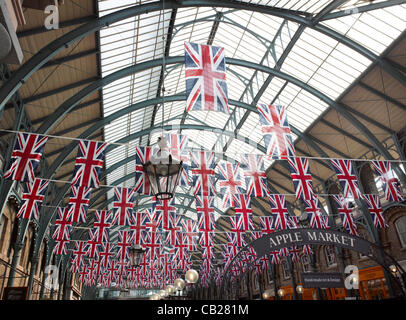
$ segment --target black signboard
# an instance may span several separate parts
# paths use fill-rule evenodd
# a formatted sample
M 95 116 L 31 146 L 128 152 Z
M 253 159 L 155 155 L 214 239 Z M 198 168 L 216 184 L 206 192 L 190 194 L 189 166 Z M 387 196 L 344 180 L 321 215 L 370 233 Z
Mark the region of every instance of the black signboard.
M 27 300 L 28 292 L 28 287 L 6 287 L 5 289 L 4 287 L 3 300 Z
M 343 276 L 339 273 L 302 273 L 302 284 L 304 288 L 344 288 L 344 283 Z

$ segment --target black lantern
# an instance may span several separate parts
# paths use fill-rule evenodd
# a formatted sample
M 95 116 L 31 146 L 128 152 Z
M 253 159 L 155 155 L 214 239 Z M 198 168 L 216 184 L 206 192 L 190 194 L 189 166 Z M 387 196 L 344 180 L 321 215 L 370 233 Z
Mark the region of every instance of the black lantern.
M 140 264 L 143 256 L 145 252 L 145 248 L 144 248 L 140 245 L 134 245 L 129 248 L 129 252 L 130 264 L 132 267 L 138 267 Z
M 149 161 L 144 164 L 144 171 L 147 175 L 153 192 L 157 199 L 162 200 L 170 199 L 174 196 L 175 190 L 179 180 L 182 167 L 182 161 L 179 161 L 173 158 L 171 154 L 168 152 L 167 141 L 164 137 L 158 137 L 158 143 L 160 150 L 156 154 L 151 156 Z

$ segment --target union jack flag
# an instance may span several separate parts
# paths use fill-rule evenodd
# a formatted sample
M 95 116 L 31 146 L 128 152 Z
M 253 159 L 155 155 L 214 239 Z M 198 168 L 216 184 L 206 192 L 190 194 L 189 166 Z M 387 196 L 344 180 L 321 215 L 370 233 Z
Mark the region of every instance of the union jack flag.
M 100 171 L 103 166 L 104 154 L 105 149 L 107 145 L 106 143 L 91 141 L 84 141 L 80 140 L 79 143 L 77 156 L 75 164 L 74 177 L 71 185 L 78 186 L 83 186 L 95 188 L 99 188 L 99 177 Z
M 109 232 L 109 228 L 111 227 L 112 214 L 111 211 L 103 210 L 96 210 L 95 213 L 94 211 L 95 215 L 94 227 L 97 237 L 97 241 L 100 243 L 104 241 L 108 241 Z
M 259 112 L 259 117 L 262 131 L 264 138 L 265 145 L 267 149 L 267 155 L 271 156 L 274 159 L 285 159 L 288 157 L 295 157 L 295 152 L 290 127 L 288 121 L 287 114 L 285 106 L 275 106 L 263 104 L 258 104 L 257 108 Z
M 261 155 L 249 154 L 242 154 L 241 157 L 241 166 L 244 170 L 244 174 L 247 188 L 247 195 L 251 197 L 264 197 L 268 195 L 267 186 L 267 178 L 265 172 L 263 158 Z
M 358 236 L 356 225 L 354 221 L 351 208 L 349 208 L 349 204 L 347 200 L 341 195 L 333 195 L 334 198 L 337 204 L 337 208 L 342 220 L 343 226 L 348 230 L 350 234 L 357 236 Z
M 66 255 L 67 253 L 67 245 L 70 241 L 70 239 L 54 239 L 55 243 L 55 247 L 53 249 L 53 254 L 60 255 Z
M 185 135 L 173 133 L 164 134 L 168 142 L 170 152 L 173 158 L 179 161 L 183 161 L 183 165 L 181 171 L 179 181 L 179 185 L 187 187 L 189 184 L 188 168 L 190 163 L 188 148 L 188 137 Z
M 339 159 L 330 159 L 331 163 L 332 163 L 337 175 L 337 177 L 343 190 L 343 196 L 346 198 L 351 198 L 358 199 L 360 196 L 360 192 L 357 180 L 351 160 Z
M 201 231 L 203 230 L 212 231 L 215 229 L 214 208 L 214 197 L 205 197 L 195 196 L 195 200 L 196 209 L 198 217 L 199 229 Z
M 215 173 L 214 169 L 215 167 L 214 156 L 214 152 L 198 151 L 190 151 L 191 163 L 191 170 L 194 189 L 194 194 L 201 196 L 212 196 L 216 195 L 215 184 Z
M 52 237 L 54 240 L 69 240 L 70 238 L 70 234 L 72 230 L 72 221 L 70 221 L 69 212 L 67 206 L 66 208 L 62 208 L 58 207 L 57 209 L 58 213 L 57 220 L 56 218 L 55 225 L 55 229 L 53 234 Z
M 321 211 L 319 208 L 319 201 L 317 197 L 313 198 L 315 199 L 309 200 L 303 200 L 303 201 L 305 205 L 305 209 L 306 213 L 310 216 L 310 228 L 313 228 L 326 229 L 326 225 L 325 224 L 322 216 Z
M 71 270 L 73 273 L 77 271 L 84 262 L 84 258 L 87 254 L 88 252 L 88 248 L 86 242 L 82 241 L 75 241 L 75 248 L 72 252 L 73 257 L 72 260 L 72 266 Z
M 70 197 L 68 202 L 68 206 L 72 222 L 86 222 L 86 214 L 88 209 L 92 188 L 83 186 L 76 187 L 71 184 L 71 192 Z
M 301 250 L 296 246 L 292 246 L 294 247 L 289 248 L 289 252 L 291 256 L 292 260 L 292 262 L 296 262 L 300 261 L 300 255 L 299 255 Z
M 234 207 L 236 215 L 242 219 L 242 226 L 245 231 L 252 230 L 254 230 L 252 219 L 251 198 L 247 196 L 244 194 L 238 194 L 235 199 L 235 205 Z
M 280 253 L 277 249 L 276 251 L 270 251 L 269 254 L 271 258 L 271 263 L 274 264 L 279 264 L 280 262 Z
M 228 99 L 226 77 L 226 69 L 224 52 L 224 48 L 220 47 L 205 45 L 201 45 L 193 43 L 185 43 L 185 68 L 186 90 L 187 103 L 186 110 L 199 110 L 218 111 L 226 113 L 230 113 L 228 103 Z
M 149 147 L 142 147 L 138 146 L 140 147 L 136 147 L 135 162 L 135 174 L 136 172 L 135 181 L 135 186 L 134 191 L 140 194 L 152 195 L 152 191 L 149 180 L 148 176 L 145 174 L 143 165 L 148 162 L 153 154 L 153 148 Z
M 134 235 L 134 244 L 140 245 L 144 242 L 142 242 L 143 238 L 142 239 L 143 232 L 145 232 L 147 228 L 147 223 L 150 223 L 150 217 L 148 213 L 138 212 L 133 212 L 132 215 L 132 223 L 130 226 L 130 230 L 132 230 Z
M 275 219 L 271 216 L 260 216 L 261 230 L 262 235 L 267 234 L 269 234 L 275 232 L 273 225 L 273 220 Z
M 10 160 L 9 166 L 3 177 L 5 180 L 10 178 L 13 180 L 29 182 L 33 182 L 35 178 L 35 171 L 42 156 L 43 150 L 48 138 L 49 137 L 34 134 L 22 133 L 18 133 L 15 145 Z
M 205 231 L 200 231 L 199 234 L 200 238 L 199 239 L 199 245 L 202 247 L 211 247 L 213 246 L 213 242 L 214 232 L 212 231 L 203 230 Z
M 297 157 L 289 157 L 288 160 L 292 179 L 295 187 L 296 199 L 309 200 L 313 199 L 315 196 L 313 190 L 313 186 L 312 179 L 309 166 L 309 161 L 307 158 Z
M 163 230 L 168 230 L 173 226 L 172 223 L 174 216 L 176 212 L 175 203 L 175 198 L 171 198 L 173 199 L 166 199 L 162 200 L 156 199 L 155 206 L 156 213 L 159 218 L 158 227 L 165 229 Z
M 40 179 L 36 178 L 33 182 L 29 182 L 25 183 L 24 187 L 25 191 L 22 196 L 22 200 L 24 201 L 17 214 L 17 218 L 32 219 L 38 219 L 43 200 L 44 200 L 47 188 L 49 184 L 49 180 Z
M 384 189 L 385 195 L 386 200 L 393 202 L 400 202 L 404 200 L 404 199 L 400 190 L 400 186 L 398 180 L 394 175 L 393 171 L 392 171 L 390 162 L 386 161 L 380 161 L 374 160 L 376 161 L 372 161 L 374 168 L 382 183 L 382 188 Z
M 243 220 L 242 218 L 234 217 L 230 217 L 231 229 L 231 231 L 234 235 L 234 242 L 236 246 L 241 247 L 246 244 L 245 243 L 244 237 L 245 231 L 243 228 Z
M 196 230 L 197 224 L 196 222 L 190 219 L 186 220 L 182 218 L 181 223 L 181 224 L 187 240 L 188 249 L 189 251 L 193 251 L 197 250 L 196 244 L 196 240 L 195 240 L 198 236 L 198 234 Z
M 272 213 L 276 215 L 275 220 L 275 229 L 282 230 L 291 229 L 292 227 L 289 217 L 288 211 L 286 205 L 286 201 L 285 196 L 276 194 L 269 194 L 268 198 L 269 197 L 271 208 Z
M 104 268 L 107 268 L 109 265 L 112 258 L 113 260 L 114 253 L 113 253 L 115 248 L 114 244 L 113 244 L 109 242 L 105 242 L 100 245 L 99 257 L 101 264 Z
M 117 255 L 117 259 L 118 257 L 119 261 L 124 261 L 129 260 L 129 256 L 128 249 L 131 245 L 133 238 L 133 236 L 131 232 L 127 231 L 119 231 L 119 241 L 117 244 L 118 250 Z
M 88 250 L 87 254 L 89 258 L 94 258 L 99 256 L 99 246 L 101 243 L 101 241 L 98 241 L 98 235 L 96 230 L 89 229 L 89 240 L 86 242 Z
M 217 167 L 219 175 L 218 179 L 218 183 L 220 188 L 219 192 L 222 199 L 222 204 L 223 208 L 233 207 L 236 203 L 236 197 L 240 194 L 245 193 L 243 187 L 243 183 L 242 178 L 240 173 L 239 164 L 232 164 L 228 162 L 223 161 L 219 162 Z
M 114 216 L 112 224 L 114 225 L 129 226 L 131 223 L 131 217 L 133 209 L 134 195 L 135 194 L 134 189 L 127 188 L 115 187 L 114 191 L 113 214 Z
M 303 245 L 302 253 L 305 255 L 309 255 L 313 254 L 313 251 L 310 245 Z
M 368 207 L 368 209 L 373 218 L 375 228 L 381 228 L 388 227 L 387 223 L 385 221 L 383 214 L 383 210 L 378 195 L 368 194 L 363 194 L 362 197 L 366 202 Z

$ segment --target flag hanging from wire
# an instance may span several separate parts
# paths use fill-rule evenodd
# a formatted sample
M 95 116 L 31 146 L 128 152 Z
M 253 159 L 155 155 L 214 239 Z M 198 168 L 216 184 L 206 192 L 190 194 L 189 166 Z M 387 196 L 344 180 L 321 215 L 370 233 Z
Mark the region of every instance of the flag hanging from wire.
M 88 187 L 82 186 L 77 187 L 71 184 L 71 190 L 70 197 L 68 201 L 68 206 L 72 222 L 86 222 L 86 216 L 89 204 L 92 188 Z
M 153 147 L 145 147 L 137 146 L 136 148 L 135 163 L 135 186 L 134 191 L 140 194 L 148 195 L 152 195 L 152 191 L 148 177 L 144 171 L 144 167 L 143 165 L 147 163 L 150 159 L 153 154 Z
M 378 195 L 370 194 L 364 194 L 363 193 L 362 198 L 366 201 L 368 209 L 373 218 L 375 228 L 381 228 L 388 227 L 388 226 L 384 218 L 383 211 Z
M 239 195 L 244 193 L 242 177 L 240 171 L 239 164 L 232 164 L 228 162 L 224 161 L 220 161 L 217 166 L 219 176 L 218 177 L 219 194 L 222 200 L 222 207 L 226 209 L 232 207 L 236 205 L 236 199 Z
M 244 171 L 244 175 L 247 188 L 247 195 L 251 197 L 264 197 L 268 195 L 267 186 L 267 178 L 265 172 L 263 158 L 261 155 L 251 154 L 241 154 L 241 167 Z
M 329 227 L 325 225 L 325 221 L 323 219 L 321 211 L 319 207 L 319 201 L 317 197 L 313 198 L 315 199 L 309 200 L 303 200 L 303 201 L 305 205 L 305 212 L 309 215 L 310 219 L 309 226 L 310 224 L 310 228 L 314 228 L 325 229 Z
M 43 153 L 44 148 L 48 138 L 47 136 L 25 133 L 18 133 L 8 168 L 3 177 L 5 179 L 9 179 L 27 182 L 33 182 L 35 179 L 35 171 L 39 163 Z
M 112 210 L 113 210 L 113 220 L 112 224 L 114 225 L 127 226 L 131 225 L 131 217 L 133 209 L 134 201 L 134 193 L 135 195 L 134 189 L 130 188 L 114 187 L 114 198 Z
M 215 169 L 214 153 L 205 151 L 190 151 L 191 163 L 191 171 L 194 189 L 194 194 L 200 196 L 216 196 L 215 183 L 215 174 L 214 167 Z
M 390 162 L 386 161 L 380 161 L 376 160 L 371 162 L 372 163 L 379 178 L 382 183 L 382 187 L 385 193 L 386 200 L 396 202 L 400 202 L 404 200 L 400 189 L 400 185 L 398 180 L 394 174 L 392 170 Z
M 228 102 L 228 98 L 226 78 L 226 66 L 225 61 L 224 48 L 215 46 L 195 44 L 185 42 L 184 46 L 185 50 L 185 68 L 186 90 L 186 111 L 197 110 L 218 111 L 226 113 L 230 113 Z
M 254 230 L 254 226 L 252 220 L 252 215 L 251 202 L 251 198 L 247 196 L 244 194 L 238 194 L 235 198 L 235 203 L 234 208 L 236 216 L 241 218 L 242 220 L 242 226 L 245 231 L 252 230 Z
M 358 199 L 361 195 L 359 188 L 358 183 L 351 160 L 341 159 L 330 159 L 331 162 L 336 172 L 337 177 L 343 190 L 343 194 L 344 198 L 351 198 Z
M 357 228 L 352 214 L 353 210 L 351 207 L 351 205 L 348 200 L 341 195 L 332 195 L 335 200 L 337 204 L 337 208 L 341 218 L 344 228 L 346 228 L 348 232 L 352 235 L 358 236 Z
M 295 187 L 296 199 L 309 200 L 316 198 L 313 191 L 313 186 L 312 179 L 309 166 L 309 161 L 307 158 L 299 157 L 289 157 L 288 161 L 292 179 Z
M 76 159 L 74 173 L 74 177 L 72 181 L 72 185 L 77 186 L 83 186 L 95 188 L 99 188 L 99 177 L 100 171 L 103 166 L 104 157 L 104 153 L 107 143 L 92 141 L 79 140 L 78 152 Z
M 277 106 L 262 104 L 258 104 L 257 107 L 259 114 L 260 123 L 264 139 L 266 150 L 267 148 L 267 155 L 271 156 L 274 159 L 287 159 L 287 157 L 295 157 L 295 152 L 292 135 L 288 121 L 286 107 L 282 106 Z
M 50 181 L 48 180 L 36 178 L 33 182 L 28 182 L 24 184 L 24 192 L 22 196 L 23 203 L 18 212 L 17 215 L 18 218 L 30 219 L 34 219 L 38 220 L 41 207 L 45 197 L 48 185 Z

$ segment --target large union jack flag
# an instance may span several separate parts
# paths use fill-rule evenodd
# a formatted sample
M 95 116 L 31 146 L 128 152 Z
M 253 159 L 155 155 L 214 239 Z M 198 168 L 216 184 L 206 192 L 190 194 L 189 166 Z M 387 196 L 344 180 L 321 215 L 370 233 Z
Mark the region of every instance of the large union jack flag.
M 390 162 L 386 161 L 380 161 L 376 160 L 371 162 L 372 163 L 379 178 L 382 183 L 382 187 L 385 193 L 386 200 L 396 202 L 400 202 L 404 200 L 404 199 L 400 190 L 400 186 L 398 180 L 395 176 L 391 168 Z
M 348 200 L 346 199 L 341 195 L 333 195 L 334 198 L 337 204 L 337 208 L 341 218 L 343 225 L 347 230 L 350 234 L 357 236 L 358 236 L 358 234 L 355 222 L 352 213 L 352 208 L 350 208 L 350 204 Z
M 71 185 L 78 186 L 83 186 L 95 188 L 99 188 L 99 176 L 101 168 L 103 167 L 104 153 L 107 144 L 105 143 L 93 141 L 85 141 L 81 140 L 79 143 L 77 156 L 75 164 L 74 177 Z
M 241 166 L 244 171 L 244 173 L 247 189 L 247 195 L 251 197 L 264 197 L 268 195 L 267 186 L 267 178 L 265 172 L 263 158 L 261 155 L 249 154 L 241 154 Z
M 194 194 L 200 196 L 212 196 L 216 195 L 215 184 L 215 174 L 214 167 L 215 169 L 214 152 L 198 151 L 190 151 L 191 163 L 191 170 L 193 182 L 194 190 Z
M 363 193 L 362 198 L 366 201 L 368 209 L 373 218 L 375 228 L 381 228 L 388 227 L 387 223 L 385 221 L 383 214 L 383 210 L 378 195 L 370 194 L 364 194 Z
M 57 209 L 58 215 L 57 213 L 57 218 L 55 222 L 55 229 L 53 234 L 52 237 L 54 240 L 69 240 L 69 236 L 72 230 L 72 222 L 70 219 L 69 212 L 67 207 L 63 208 L 58 207 Z
M 70 239 L 55 239 L 55 245 L 52 253 L 58 255 L 66 255 L 67 253 L 67 245 L 70 241 Z
M 111 226 L 112 215 L 111 211 L 103 210 L 97 210 L 93 213 L 95 214 L 94 229 L 96 233 L 97 237 L 97 241 L 100 243 L 109 240 L 109 229 Z
M 313 186 L 312 179 L 309 166 L 309 161 L 307 158 L 299 157 L 289 157 L 288 161 L 292 179 L 294 184 L 296 196 L 297 199 L 308 200 L 312 200 L 315 196 L 313 190 Z
M 113 225 L 128 226 L 131 224 L 131 217 L 133 209 L 134 195 L 135 194 L 134 189 L 128 188 L 114 187 L 114 198 L 112 210 L 113 210 Z
M 17 218 L 32 219 L 38 219 L 43 200 L 44 200 L 47 188 L 49 184 L 49 180 L 47 180 L 36 178 L 33 182 L 29 182 L 25 183 L 24 187 L 25 191 L 22 196 L 22 200 L 24 201 L 17 214 Z
M 156 202 L 155 209 L 158 219 L 158 226 L 159 228 L 163 228 L 165 230 L 169 230 L 169 229 L 174 226 L 172 225 L 174 216 L 176 212 L 175 202 L 175 198 L 170 199 L 166 199 L 162 200 L 156 199 Z
M 245 231 L 252 230 L 254 230 L 254 226 L 252 220 L 251 198 L 247 196 L 244 194 L 238 194 L 236 198 L 234 209 L 236 214 L 236 216 L 241 217 L 242 221 L 242 226 Z
M 8 170 L 4 173 L 3 179 L 9 179 L 28 182 L 33 182 L 35 178 L 35 171 L 42 156 L 43 150 L 48 138 L 49 137 L 34 134 L 22 133 L 18 133 L 14 149 L 12 153 Z
M 150 217 L 148 213 L 142 212 L 135 212 L 135 210 L 132 214 L 132 223 L 130 226 L 130 230 L 132 230 L 134 235 L 134 244 L 140 245 L 144 242 L 142 242 L 143 238 L 142 236 L 144 232 L 145 232 L 147 228 L 146 224 L 150 222 Z
M 92 188 L 88 187 L 81 186 L 77 187 L 71 185 L 71 192 L 70 197 L 68 201 L 68 206 L 72 222 L 86 222 L 86 214 L 88 209 Z
M 152 195 L 152 191 L 149 180 L 148 176 L 145 174 L 143 165 L 148 162 L 153 154 L 153 147 L 136 147 L 135 164 L 135 174 L 136 172 L 135 181 L 135 186 L 134 191 L 140 194 Z
M 186 106 L 186 111 L 195 110 L 201 110 L 218 111 L 226 113 L 230 112 L 228 104 L 228 98 L 226 78 L 226 70 L 224 48 L 215 46 L 203 45 L 192 43 L 185 43 L 185 65 L 186 95 L 187 99 Z
M 232 164 L 228 162 L 224 161 L 220 161 L 217 167 L 219 175 L 218 178 L 219 192 L 222 199 L 222 204 L 223 208 L 227 208 L 235 206 L 236 202 L 236 198 L 240 194 L 245 193 L 243 187 L 243 183 L 242 178 L 240 173 L 239 164 Z
M 351 160 L 339 159 L 330 159 L 331 163 L 332 163 L 337 175 L 337 177 L 343 190 L 343 194 L 344 198 L 351 198 L 358 199 L 360 196 L 360 191 L 358 185 L 358 183 Z
M 258 104 L 257 108 L 259 112 L 259 116 L 262 132 L 264 137 L 265 145 L 267 149 L 267 155 L 271 156 L 274 159 L 285 159 L 288 157 L 295 157 L 295 151 L 291 132 L 287 116 L 286 107 L 282 106 L 275 106 L 263 104 Z

